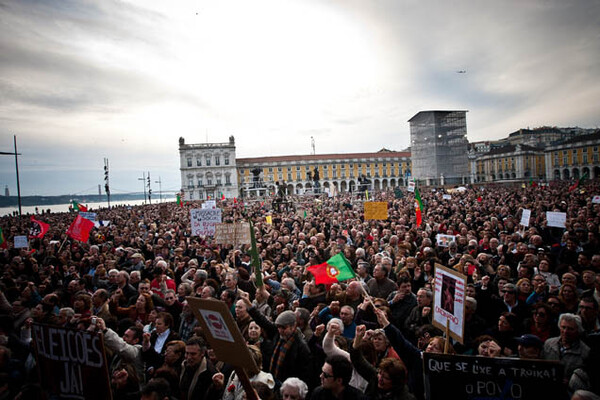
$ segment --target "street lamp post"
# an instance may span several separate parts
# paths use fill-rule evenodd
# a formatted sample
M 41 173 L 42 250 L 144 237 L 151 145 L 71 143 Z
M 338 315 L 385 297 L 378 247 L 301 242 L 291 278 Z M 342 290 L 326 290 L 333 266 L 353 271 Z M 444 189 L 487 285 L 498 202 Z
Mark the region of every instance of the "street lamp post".
M 145 172 L 143 172 L 143 176 L 142 178 L 138 178 L 139 181 L 140 179 L 143 183 L 144 199 L 144 205 L 146 202 L 146 179 Z
M 22 206 L 21 202 L 20 185 L 19 175 L 18 162 L 18 155 L 22 155 L 21 154 L 17 152 L 17 146 L 16 135 L 14 135 L 14 151 L 13 153 L 7 152 L 0 152 L 0 155 L 14 155 L 15 157 L 16 176 L 17 184 L 18 202 L 19 216 L 23 215 L 22 214 Z

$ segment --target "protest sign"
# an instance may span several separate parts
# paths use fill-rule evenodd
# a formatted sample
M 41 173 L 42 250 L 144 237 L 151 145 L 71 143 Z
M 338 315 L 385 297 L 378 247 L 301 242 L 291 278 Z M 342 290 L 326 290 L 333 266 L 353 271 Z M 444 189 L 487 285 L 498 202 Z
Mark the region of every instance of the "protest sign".
M 455 235 L 436 234 L 436 242 L 439 247 L 448 247 L 449 244 L 455 240 Z
M 260 370 L 259 369 L 252 358 L 245 341 L 230 311 L 224 302 L 215 300 L 207 300 L 194 297 L 186 297 L 188 303 L 200 324 L 207 340 L 219 360 L 237 367 L 243 367 L 251 377 Z
M 387 202 L 364 202 L 364 220 L 388 220 L 388 206 Z
M 433 305 L 433 325 L 445 331 L 448 322 L 450 336 L 462 344 L 464 333 L 464 302 L 466 282 L 466 277 L 451 269 L 444 267 L 439 264 L 435 264 L 435 271 L 434 302 Z
M 547 226 L 552 227 L 566 228 L 566 213 L 564 212 L 554 212 L 546 211 Z
M 527 209 L 523 209 L 520 224 L 526 227 L 530 226 L 529 225 L 531 213 L 531 210 Z
M 442 197 L 445 200 L 451 200 L 452 196 L 449 194 L 443 194 Z
M 100 400 L 111 399 L 112 396 L 104 347 L 103 337 L 99 333 L 45 325 L 34 323 L 32 329 L 35 353 L 42 387 L 49 393 L 60 398 L 73 399 Z
M 600 202 L 600 195 L 594 195 L 592 199 L 592 203 L 595 204 L 599 204 Z
M 451 355 L 423 352 L 426 398 L 431 400 L 448 398 L 449 394 L 453 393 L 460 398 L 469 400 L 484 399 L 567 399 L 564 383 L 562 384 L 563 368 L 558 361 L 554 361 L 508 358 L 496 358 Z
M 239 223 L 224 223 L 216 224 L 214 237 L 217 244 L 232 244 L 235 246 L 242 244 L 250 244 L 250 230 L 249 223 L 245 222 Z
M 216 201 L 217 200 L 206 200 L 202 205 L 202 209 L 215 209 L 217 208 Z
M 94 222 L 96 221 L 97 213 L 91 212 L 79 212 L 79 214 L 81 217 L 91 221 Z
M 28 240 L 27 236 L 14 236 L 14 248 L 28 248 L 29 244 L 28 245 Z
M 407 191 L 409 192 L 413 192 L 414 194 L 415 187 L 416 185 L 414 181 L 412 181 L 408 183 Z
M 190 217 L 192 236 L 210 236 L 214 235 L 215 231 L 215 225 L 221 222 L 221 209 L 215 208 L 217 209 L 194 209 L 190 210 Z

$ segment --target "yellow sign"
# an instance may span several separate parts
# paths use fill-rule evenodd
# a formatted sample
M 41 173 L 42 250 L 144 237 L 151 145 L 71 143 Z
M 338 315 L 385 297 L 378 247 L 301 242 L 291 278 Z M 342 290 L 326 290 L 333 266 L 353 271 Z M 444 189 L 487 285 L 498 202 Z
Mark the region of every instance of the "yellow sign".
M 388 220 L 388 206 L 387 202 L 364 202 L 364 220 Z
M 266 217 L 266 223 L 270 225 L 272 225 L 272 216 L 268 215 Z

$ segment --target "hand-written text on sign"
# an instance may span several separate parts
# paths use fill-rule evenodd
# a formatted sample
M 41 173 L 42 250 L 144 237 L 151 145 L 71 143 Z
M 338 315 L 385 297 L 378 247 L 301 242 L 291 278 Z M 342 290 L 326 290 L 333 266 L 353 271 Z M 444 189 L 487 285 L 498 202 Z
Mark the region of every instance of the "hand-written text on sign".
M 214 235 L 215 231 L 215 225 L 221 222 L 221 209 L 215 208 L 217 209 L 194 209 L 190 210 L 190 217 L 192 236 L 210 236 Z
M 364 202 L 364 220 L 388 220 L 388 207 L 387 202 Z
M 35 348 L 43 386 L 50 393 L 57 395 L 62 398 L 77 399 L 108 399 L 111 394 L 107 366 L 105 360 L 103 341 L 99 333 L 34 324 L 33 333 Z
M 556 361 L 527 360 L 510 358 L 492 358 L 424 353 L 424 372 L 426 383 L 426 391 L 429 399 L 446 398 L 448 393 L 462 393 L 465 399 L 504 399 L 563 398 L 564 388 L 562 381 L 562 366 Z

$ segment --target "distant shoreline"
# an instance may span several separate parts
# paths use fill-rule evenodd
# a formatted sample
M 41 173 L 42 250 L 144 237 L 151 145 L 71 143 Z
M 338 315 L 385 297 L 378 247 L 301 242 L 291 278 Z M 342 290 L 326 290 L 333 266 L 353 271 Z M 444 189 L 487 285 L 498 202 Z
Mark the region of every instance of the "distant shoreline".
M 88 202 L 93 203 L 107 202 L 107 195 L 62 195 L 58 196 L 21 196 L 21 206 L 39 206 L 65 204 L 71 202 L 73 200 L 83 204 Z M 117 202 L 139 200 L 144 200 L 144 193 L 135 193 L 133 194 L 115 194 L 110 197 L 111 202 Z M 0 207 L 11 207 L 18 206 L 18 196 L 0 196 Z M 163 192 L 162 195 L 163 202 L 168 199 L 174 199 L 175 194 L 171 192 Z M 159 194 L 153 193 L 152 200 L 158 202 L 160 198 Z

